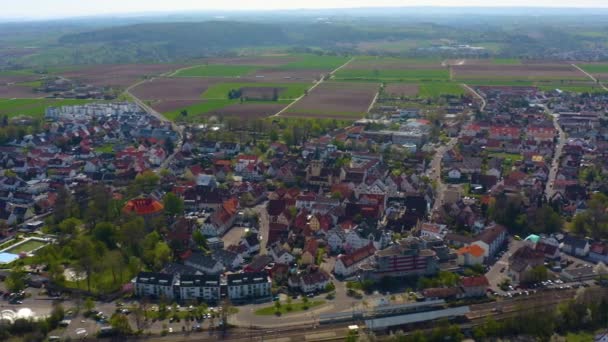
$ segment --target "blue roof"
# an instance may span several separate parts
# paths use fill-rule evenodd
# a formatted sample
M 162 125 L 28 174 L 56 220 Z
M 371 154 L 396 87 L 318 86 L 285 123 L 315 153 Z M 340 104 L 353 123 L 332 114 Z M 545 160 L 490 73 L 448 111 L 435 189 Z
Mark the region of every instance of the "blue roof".
M 10 253 L 2 252 L 4 253 L 0 253 L 0 264 L 7 264 L 12 262 L 18 259 L 19 257 L 18 255 Z

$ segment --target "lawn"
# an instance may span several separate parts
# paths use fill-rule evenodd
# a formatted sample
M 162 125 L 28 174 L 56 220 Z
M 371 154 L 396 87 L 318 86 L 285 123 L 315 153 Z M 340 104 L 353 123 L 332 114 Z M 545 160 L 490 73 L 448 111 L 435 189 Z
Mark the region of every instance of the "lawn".
M 576 333 L 578 334 L 572 333 L 568 333 L 566 337 L 566 342 L 592 342 L 594 339 L 593 335 L 588 333 Z
M 279 99 L 294 99 L 303 95 L 306 90 L 310 88 L 310 84 L 300 83 L 242 83 L 230 82 L 228 83 L 222 83 L 211 86 L 202 94 L 202 99 L 213 100 L 220 100 L 228 99 L 228 93 L 233 89 L 239 89 L 244 87 L 261 88 L 283 88 L 279 95 Z
M 200 65 L 180 70 L 176 72 L 173 76 L 178 77 L 237 77 L 245 75 L 254 71 L 259 68 L 255 66 L 241 65 L 230 65 L 212 64 L 210 65 Z
M 53 106 L 58 107 L 63 106 L 83 104 L 96 101 L 89 100 L 67 99 L 13 99 L 9 100 L 0 100 L 0 114 L 6 115 L 10 118 L 23 115 L 42 118 L 47 107 Z
M 5 251 L 5 252 L 15 254 L 19 254 L 23 252 L 28 253 L 40 247 L 47 245 L 47 243 L 42 241 L 32 239 L 27 241 L 20 244 L 19 243 Z
M 523 160 L 523 156 L 519 154 L 503 153 L 491 153 L 490 152 L 489 157 L 493 157 L 500 158 L 504 159 L 505 161 L 513 163 L 514 162 L 519 162 Z
M 339 67 L 348 61 L 349 57 L 333 56 L 303 55 L 297 55 L 298 59 L 297 61 L 291 62 L 281 66 L 278 68 L 285 70 L 301 69 L 322 70 L 333 70 Z
M 305 311 L 311 308 L 319 306 L 325 304 L 325 301 L 311 301 L 307 303 L 303 303 L 301 302 L 289 304 L 285 303 L 281 303 L 279 310 L 282 315 L 292 313 Z M 263 315 L 261 316 L 275 315 L 277 308 L 273 305 L 254 311 L 255 315 Z M 291 307 L 291 310 L 288 310 L 288 307 Z
M 465 91 L 461 85 L 456 83 L 444 82 L 424 82 L 419 84 L 419 91 L 418 96 L 425 98 L 436 98 L 442 95 L 454 95 L 459 96 L 465 93 Z
M 114 146 L 111 144 L 108 144 L 100 146 L 94 148 L 94 150 L 98 153 L 113 153 L 114 150 L 113 149 Z
M 449 80 L 449 71 L 446 69 L 379 69 L 370 70 L 346 69 L 342 69 L 335 74 L 335 79 L 365 79 L 391 81 L 413 81 L 436 80 Z

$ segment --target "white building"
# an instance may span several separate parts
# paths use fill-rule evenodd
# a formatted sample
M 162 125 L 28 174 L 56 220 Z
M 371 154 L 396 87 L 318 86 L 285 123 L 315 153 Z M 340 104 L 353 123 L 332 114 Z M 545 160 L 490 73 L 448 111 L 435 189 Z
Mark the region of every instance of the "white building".
M 220 275 L 181 275 L 179 279 L 174 283 L 179 292 L 179 299 L 184 301 L 191 300 L 196 300 L 208 302 L 217 302 L 220 298 Z
M 141 272 L 137 277 L 135 283 L 135 295 L 142 297 L 148 297 L 173 299 L 173 283 L 174 277 L 173 275 L 148 272 Z
M 227 281 L 228 297 L 232 300 L 241 300 L 265 298 L 271 296 L 271 291 L 272 283 L 267 273 L 265 272 L 258 272 L 254 273 L 247 273 L 231 274 L 227 275 Z

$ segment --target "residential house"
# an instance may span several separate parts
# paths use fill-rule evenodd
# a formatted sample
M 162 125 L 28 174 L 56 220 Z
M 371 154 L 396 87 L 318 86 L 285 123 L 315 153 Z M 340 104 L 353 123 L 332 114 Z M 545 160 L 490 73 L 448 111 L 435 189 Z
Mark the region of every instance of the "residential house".
M 544 265 L 544 261 L 545 259 L 544 254 L 531 248 L 530 246 L 524 245 L 512 254 L 509 258 L 508 274 L 513 282 L 525 282 L 529 276 L 529 272 L 535 267 Z
M 485 251 L 484 255 L 486 258 L 490 258 L 494 256 L 497 252 L 504 244 L 506 240 L 507 235 L 507 231 L 505 227 L 501 225 L 495 224 L 492 226 L 487 228 L 475 237 L 475 241 L 472 243 L 479 245 Z
M 303 274 L 293 275 L 288 279 L 288 284 L 290 288 L 294 289 L 298 289 L 305 293 L 320 292 L 325 290 L 331 279 L 328 273 L 320 269 L 318 269 Z
M 485 250 L 477 244 L 465 246 L 457 250 L 457 261 L 458 265 L 463 266 L 470 266 L 479 265 L 484 262 L 485 254 Z
M 193 253 L 189 258 L 184 261 L 184 264 L 200 271 L 207 275 L 211 275 L 220 274 L 224 272 L 225 266 L 219 261 L 210 256 L 199 253 Z
M 608 264 L 608 243 L 602 242 L 595 242 L 597 243 L 593 243 L 590 247 L 589 254 L 589 259 L 597 263 L 601 262 L 605 264 Z
M 488 279 L 484 275 L 480 276 L 466 277 L 461 278 L 460 282 L 460 286 L 464 293 L 465 297 L 482 297 L 486 295 L 486 290 L 490 285 Z
M 343 277 L 348 277 L 354 275 L 358 270 L 359 266 L 375 254 L 376 250 L 372 243 L 369 244 L 346 255 L 339 255 L 336 260 L 334 267 L 334 274 Z
M 306 241 L 300 260 L 301 265 L 314 265 L 316 262 L 316 258 L 319 244 L 317 240 L 313 238 L 311 238 Z
M 569 235 L 564 238 L 562 245 L 562 251 L 568 254 L 580 257 L 583 257 L 588 255 L 590 247 L 589 241 L 587 239 Z
M 295 261 L 295 257 L 279 243 L 275 243 L 274 245 L 270 247 L 270 249 L 269 253 L 272 257 L 275 263 L 287 264 L 288 265 L 292 264 Z

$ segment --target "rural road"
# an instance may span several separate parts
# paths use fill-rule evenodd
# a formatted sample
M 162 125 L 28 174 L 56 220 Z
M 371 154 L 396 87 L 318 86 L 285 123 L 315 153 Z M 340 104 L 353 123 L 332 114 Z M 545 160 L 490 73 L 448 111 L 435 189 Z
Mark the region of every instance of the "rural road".
M 607 87 L 601 82 L 592 75 L 581 68 L 575 64 L 571 64 L 571 66 L 572 66 L 584 74 L 605 90 L 608 91 L 608 87 Z
M 271 117 L 275 117 L 279 116 L 290 108 L 298 102 L 317 87 L 318 86 L 324 82 L 326 78 L 330 78 L 333 74 L 341 69 L 346 66 L 354 60 L 354 56 L 342 65 L 329 73 L 326 77 L 323 77 L 318 81 L 310 88 L 308 89 L 306 93 L 297 98 L 285 107 Z
M 427 175 L 431 180 L 435 181 L 436 186 L 435 190 L 436 196 L 430 215 L 432 216 L 439 208 L 442 205 L 444 194 L 446 187 L 442 180 L 441 173 L 441 162 L 446 152 L 453 148 L 457 143 L 460 136 L 451 138 L 446 144 L 438 147 L 427 171 Z M 481 100 L 481 105 L 480 110 L 483 111 L 486 106 L 486 102 L 484 98 L 472 88 L 465 84 L 460 84 L 468 91 Z M 472 112 L 468 112 L 467 123 L 472 119 Z
M 175 145 L 173 153 L 166 158 L 156 170 L 156 172 L 163 169 L 167 168 L 171 161 L 175 156 L 181 149 L 183 142 L 183 128 L 179 126 L 173 122 L 169 120 L 160 113 L 156 111 L 134 95 L 131 91 L 132 89 L 145 82 L 150 80 L 142 80 L 125 89 L 124 93 L 131 97 L 135 103 L 139 105 L 142 108 L 149 114 L 155 117 L 162 122 L 169 123 L 174 131 L 178 133 L 179 138 L 177 144 Z
M 545 111 L 552 115 L 554 127 L 558 130 L 559 135 L 557 144 L 554 151 L 554 154 L 545 188 L 545 193 L 547 200 L 550 200 L 554 193 L 555 192 L 553 187 L 557 174 L 561 157 L 566 140 L 566 133 L 562 129 L 559 124 L 558 120 L 559 116 L 557 114 L 553 113 L 545 106 Z

